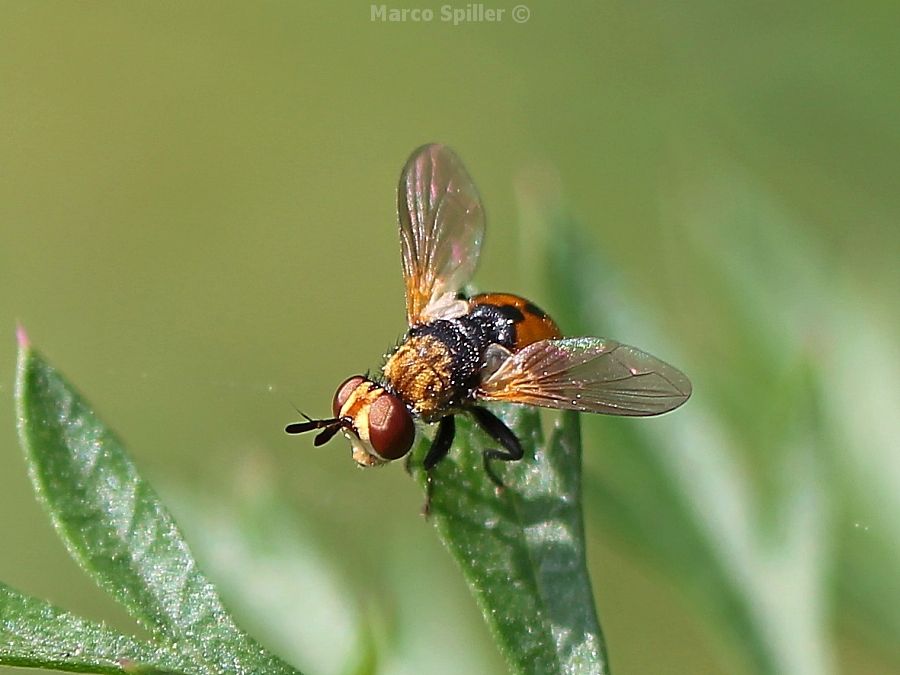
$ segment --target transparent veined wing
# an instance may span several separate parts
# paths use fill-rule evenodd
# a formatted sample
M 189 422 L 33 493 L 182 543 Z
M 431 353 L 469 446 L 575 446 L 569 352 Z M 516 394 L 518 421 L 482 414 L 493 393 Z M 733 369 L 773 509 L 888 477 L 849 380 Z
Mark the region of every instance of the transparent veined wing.
M 514 353 L 483 381 L 478 393 L 480 398 L 528 404 L 545 407 L 628 416 L 650 416 L 668 412 L 683 404 L 691 395 L 691 384 L 687 377 L 674 367 L 636 348 L 607 339 L 583 337 L 538 341 Z
M 414 325 L 429 321 L 452 305 L 456 295 L 470 279 L 477 265 L 479 251 L 484 238 L 484 215 L 479 195 L 471 178 L 455 153 L 444 145 L 432 144 L 423 146 L 413 152 L 402 171 L 398 188 L 398 212 L 408 323 Z

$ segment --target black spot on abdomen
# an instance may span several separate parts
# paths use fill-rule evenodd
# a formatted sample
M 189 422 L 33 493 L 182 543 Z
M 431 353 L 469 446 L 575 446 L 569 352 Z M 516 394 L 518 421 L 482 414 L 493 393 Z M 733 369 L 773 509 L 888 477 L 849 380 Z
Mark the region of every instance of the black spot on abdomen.
M 525 306 L 526 311 L 530 313 L 539 317 L 544 320 L 549 320 L 549 316 L 539 307 L 535 305 L 529 301 L 526 301 Z
M 496 308 L 503 318 L 505 318 L 515 323 L 520 323 L 524 321 L 525 317 L 519 308 L 513 305 L 497 305 Z

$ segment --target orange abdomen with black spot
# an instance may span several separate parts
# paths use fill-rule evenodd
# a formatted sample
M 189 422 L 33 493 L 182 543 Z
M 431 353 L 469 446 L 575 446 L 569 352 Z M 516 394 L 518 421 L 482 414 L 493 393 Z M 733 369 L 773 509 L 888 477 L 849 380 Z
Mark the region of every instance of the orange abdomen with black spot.
M 470 307 L 481 305 L 488 305 L 506 309 L 505 313 L 512 318 L 516 331 L 516 341 L 514 347 L 514 352 L 528 345 L 541 340 L 561 338 L 562 334 L 553 320 L 541 309 L 526 299 L 512 294 L 500 293 L 484 293 L 476 295 L 469 299 Z

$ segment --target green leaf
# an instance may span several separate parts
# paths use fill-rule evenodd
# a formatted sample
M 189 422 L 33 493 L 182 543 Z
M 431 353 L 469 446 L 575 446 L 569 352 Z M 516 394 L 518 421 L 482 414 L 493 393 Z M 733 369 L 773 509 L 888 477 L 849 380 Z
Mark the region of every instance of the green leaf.
M 118 438 L 96 416 L 82 397 L 29 344 L 21 331 L 16 396 L 20 441 L 24 449 L 33 486 L 69 552 L 88 575 L 152 632 L 155 638 L 173 646 L 179 654 L 189 658 L 195 673 L 292 673 L 297 672 L 265 650 L 239 628 L 223 606 L 216 591 L 197 566 L 180 531 L 150 485 L 141 478 Z
M 837 585 L 841 600 L 849 611 L 842 613 L 842 620 L 853 623 L 864 635 L 878 644 L 892 663 L 900 664 L 900 586 L 893 581 L 900 566 L 900 523 L 896 517 L 900 510 L 900 455 L 897 451 L 897 440 L 900 436 L 900 420 L 896 413 L 900 406 L 900 357 L 897 351 L 898 331 L 890 331 L 866 303 L 859 302 L 848 288 L 842 288 L 833 301 L 836 316 L 829 334 L 834 345 L 826 366 L 823 388 L 823 416 L 834 431 L 832 453 L 837 489 L 844 495 L 841 534 L 843 539 L 838 564 Z
M 777 302 L 762 303 L 732 277 L 737 271 L 772 276 L 778 273 L 777 257 L 763 243 L 755 243 L 769 254 L 752 264 L 723 263 L 724 254 L 709 255 L 721 278 L 701 290 L 705 299 L 717 292 L 727 296 L 731 315 L 717 314 L 714 326 L 697 326 L 701 333 L 717 331 L 730 320 L 736 324 L 735 332 L 751 336 L 739 360 L 749 372 L 736 374 L 731 360 L 711 359 L 712 349 L 702 354 L 709 370 L 685 366 L 695 385 L 693 398 L 683 409 L 657 420 L 596 419 L 589 426 L 587 445 L 602 451 L 590 458 L 604 468 L 586 473 L 586 500 L 607 531 L 617 531 L 682 583 L 758 674 L 829 673 L 832 661 L 825 614 L 828 564 L 832 556 L 827 488 L 819 459 L 824 423 L 815 413 L 814 361 L 763 313 L 754 316 L 754 311 L 786 303 L 782 293 Z M 584 229 L 567 214 L 558 200 L 530 205 L 534 248 L 546 258 L 530 267 L 547 271 L 545 282 L 548 304 L 568 332 L 612 337 L 651 350 L 678 364 L 673 337 L 661 341 L 649 325 L 650 308 L 642 307 L 623 288 L 615 262 L 600 255 Z M 752 460 L 763 465 L 758 484 L 744 466 Z M 758 237 L 763 227 L 747 216 L 744 228 Z M 772 223 L 777 216 L 764 210 L 757 221 Z M 735 223 L 729 235 L 735 240 L 739 224 Z M 760 387 L 748 400 L 747 388 Z M 681 259 L 678 269 L 692 267 Z M 783 254 L 785 246 L 770 246 Z M 737 195 L 728 202 L 743 203 Z
M 44 601 L 25 596 L 0 583 L 0 665 L 44 668 L 72 672 L 113 673 L 148 671 L 129 671 L 129 664 L 151 664 L 156 673 L 175 673 L 186 664 L 165 650 L 117 632 L 101 624 L 88 621 L 57 608 Z
M 342 566 L 325 550 L 302 513 L 298 513 L 284 494 L 264 458 L 249 451 L 237 462 L 229 465 L 228 471 L 233 472 L 231 489 L 225 489 L 226 499 L 210 490 L 198 490 L 196 485 L 168 486 L 161 490 L 189 539 L 198 558 L 217 580 L 218 589 L 230 607 L 239 613 L 248 629 L 266 630 L 268 644 L 309 673 L 340 673 L 372 649 L 364 615 L 349 590 L 350 582 L 342 573 Z
M 497 467 L 507 487 L 499 492 L 483 471 L 481 452 L 495 443 L 461 415 L 452 452 L 434 469 L 434 491 L 431 503 L 431 516 L 445 545 L 455 558 L 471 588 L 501 650 L 515 673 L 609 673 L 604 642 L 594 607 L 593 596 L 586 566 L 580 490 L 581 451 L 578 418 L 574 413 L 561 413 L 548 443 L 544 441 L 539 411 L 519 406 L 494 407 L 495 411 L 520 438 L 526 455 L 521 461 Z M 425 453 L 427 442 L 415 449 L 417 454 Z M 419 480 L 424 482 L 423 471 L 417 470 Z

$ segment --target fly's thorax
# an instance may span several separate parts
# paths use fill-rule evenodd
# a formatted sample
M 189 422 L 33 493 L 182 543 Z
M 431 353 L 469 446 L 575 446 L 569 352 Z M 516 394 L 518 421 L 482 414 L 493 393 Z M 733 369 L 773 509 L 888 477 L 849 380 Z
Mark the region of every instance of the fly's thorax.
M 409 334 L 407 338 L 388 359 L 383 368 L 385 379 L 396 394 L 405 400 L 417 414 L 427 421 L 439 417 L 441 413 L 458 394 L 453 370 L 454 360 L 450 346 L 438 336 L 427 332 Z

